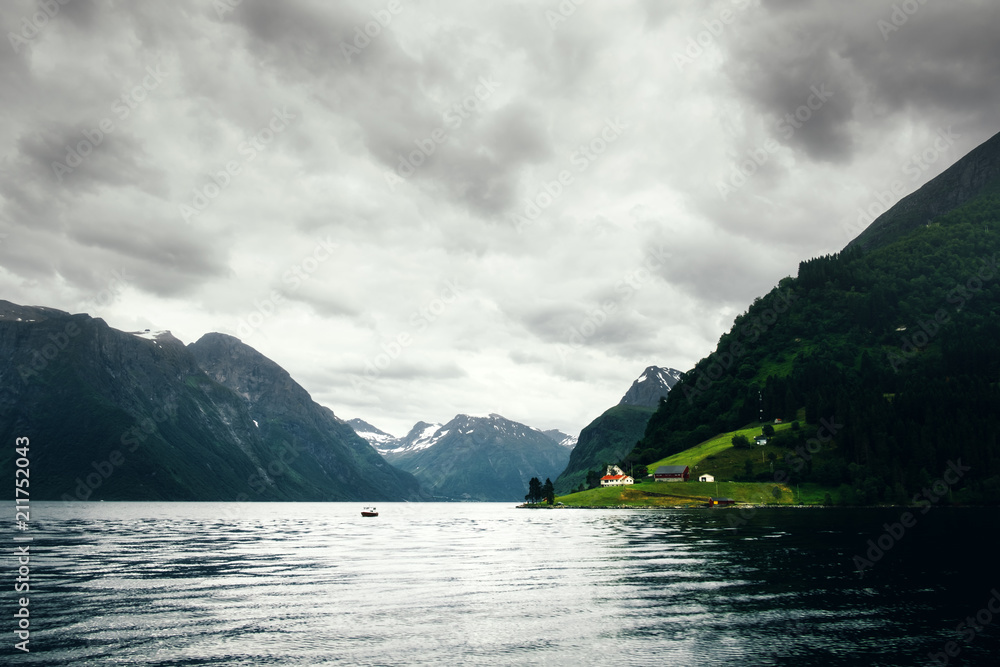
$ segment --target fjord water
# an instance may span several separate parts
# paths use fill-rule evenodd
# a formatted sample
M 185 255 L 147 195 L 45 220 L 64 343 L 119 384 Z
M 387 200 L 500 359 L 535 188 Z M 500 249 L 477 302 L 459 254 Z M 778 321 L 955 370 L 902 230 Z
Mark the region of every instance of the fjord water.
M 106 503 L 34 503 L 32 509 L 31 654 L 13 651 L 9 623 L 6 664 L 43 665 L 134 664 L 159 665 L 399 665 L 410 664 L 529 665 L 648 664 L 687 665 L 923 665 L 953 639 L 962 652 L 949 664 L 994 665 L 1000 661 L 1000 615 L 963 642 L 955 626 L 986 607 L 993 589 L 1000 589 L 995 516 L 993 510 L 935 508 L 921 516 L 862 577 L 853 564 L 901 513 L 900 509 L 760 509 L 737 528 L 734 510 L 523 510 L 508 504 L 382 504 L 377 519 L 362 519 L 359 504 Z

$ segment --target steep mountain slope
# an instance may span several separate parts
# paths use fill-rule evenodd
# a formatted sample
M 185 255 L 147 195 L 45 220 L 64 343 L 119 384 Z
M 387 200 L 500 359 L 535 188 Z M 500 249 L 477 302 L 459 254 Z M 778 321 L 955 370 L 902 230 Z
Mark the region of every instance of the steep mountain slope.
M 797 278 L 785 278 L 765 298 L 756 300 L 720 340 L 717 350 L 685 375 L 651 419 L 634 457 L 643 462 L 653 461 L 758 418 L 792 418 L 803 407 L 807 423 L 820 426 L 812 451 L 787 456 L 776 468 L 793 480 L 840 484 L 859 502 L 905 502 L 961 458 L 966 500 L 995 501 L 1000 498 L 1000 451 L 996 445 L 1000 424 L 1000 267 L 1000 189 L 987 181 L 1000 147 L 995 137 L 948 170 L 949 178 L 970 174 L 958 194 L 935 180 L 917 192 L 924 212 L 948 211 L 914 226 L 897 225 L 876 234 L 885 223 L 875 222 L 871 243 L 853 243 L 841 253 L 800 263 Z M 904 202 L 887 214 L 890 220 L 901 220 L 911 204 Z
M 211 378 L 242 396 L 246 400 L 250 414 L 258 424 L 264 442 L 275 448 L 287 443 L 305 456 L 289 464 L 290 474 L 328 499 L 398 499 L 419 497 L 418 485 L 412 477 L 389 465 L 345 422 L 336 417 L 332 411 L 314 402 L 306 391 L 280 366 L 232 336 L 210 332 L 188 347 L 199 365 Z
M 246 399 L 208 377 L 182 343 L 166 332 L 135 335 L 112 329 L 102 320 L 45 308 L 31 308 L 0 301 L 0 438 L 12 443 L 17 436 L 31 439 L 31 499 L 183 500 L 306 500 L 361 498 L 361 494 L 320 485 L 299 471 L 322 468 L 323 463 L 297 440 L 280 441 L 263 438 Z M 0 467 L 13 475 L 13 448 L 0 449 Z M 372 494 L 374 498 L 405 497 L 391 489 Z
M 571 451 L 537 430 L 494 414 L 487 417 L 458 416 L 442 426 L 419 423 L 396 449 L 386 453 L 386 459 L 399 468 L 413 473 L 425 489 L 440 499 L 492 501 L 516 501 L 524 499 L 530 477 L 553 478 L 565 467 Z
M 859 247 L 866 250 L 884 246 L 904 236 L 915 229 L 961 206 L 988 191 L 1000 187 L 1000 132 L 919 189 L 901 200 L 888 211 L 873 221 L 848 247 Z M 943 132 L 940 139 L 949 139 Z M 858 216 L 863 216 L 864 212 L 860 211 Z
M 571 455 L 566 468 L 555 481 L 555 487 L 558 493 L 567 493 L 586 483 L 588 471 L 598 470 L 609 464 L 617 463 L 630 452 L 644 433 L 646 424 L 663 396 L 667 396 L 682 375 L 680 371 L 667 367 L 650 366 L 635 380 L 618 405 L 606 411 L 581 431 L 578 442 Z
M 678 381 L 682 375 L 681 371 L 669 368 L 650 366 L 635 381 L 620 401 L 620 405 L 629 405 L 654 408 L 658 406 L 661 397 L 666 397 L 669 392 Z
M 554 482 L 557 493 L 568 493 L 586 482 L 588 471 L 602 469 L 605 465 L 617 463 L 631 451 L 644 434 L 647 423 L 655 408 L 620 404 L 606 411 L 582 430 L 577 445 L 571 454 L 566 467 Z

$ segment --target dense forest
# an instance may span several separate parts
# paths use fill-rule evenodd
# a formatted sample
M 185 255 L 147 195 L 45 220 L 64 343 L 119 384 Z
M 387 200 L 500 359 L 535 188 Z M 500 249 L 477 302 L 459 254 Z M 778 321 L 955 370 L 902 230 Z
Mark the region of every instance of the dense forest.
M 996 502 L 1000 500 L 1000 187 L 995 183 L 964 204 L 900 237 L 865 250 L 852 246 L 840 253 L 802 262 L 795 278 L 787 278 L 737 318 L 714 352 L 684 376 L 653 416 L 630 458 L 643 464 L 680 451 L 721 432 L 760 420 L 793 419 L 803 414 L 808 426 L 782 437 L 790 452 L 778 469 L 793 482 L 814 481 L 840 487 L 842 497 L 858 503 L 905 502 L 940 478 L 954 461 L 969 469 L 950 491 L 952 502 Z M 804 458 L 791 453 L 818 433 L 825 436 Z

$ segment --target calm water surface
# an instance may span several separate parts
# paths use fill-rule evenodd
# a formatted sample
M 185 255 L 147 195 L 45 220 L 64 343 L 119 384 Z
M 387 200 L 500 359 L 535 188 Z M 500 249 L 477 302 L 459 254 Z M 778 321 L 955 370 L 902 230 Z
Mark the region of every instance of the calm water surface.
M 1000 665 L 1000 613 L 963 642 L 955 626 L 986 607 L 993 589 L 1000 589 L 994 510 L 934 508 L 861 577 L 852 563 L 902 510 L 760 509 L 739 529 L 732 528 L 732 510 L 517 510 L 510 504 L 382 504 L 378 519 L 361 519 L 361 504 L 95 503 L 32 503 L 31 654 L 14 651 L 9 626 L 3 660 L 17 665 L 394 665 L 417 664 L 484 665 L 924 665 L 950 641 L 961 651 L 951 665 Z M 7 593 L 4 609 L 13 607 L 13 593 Z

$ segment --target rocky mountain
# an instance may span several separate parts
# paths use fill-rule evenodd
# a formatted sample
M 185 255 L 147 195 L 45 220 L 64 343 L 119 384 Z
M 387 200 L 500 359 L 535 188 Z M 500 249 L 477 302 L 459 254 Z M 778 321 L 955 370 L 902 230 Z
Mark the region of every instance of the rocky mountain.
M 632 450 L 638 440 L 642 438 L 648 421 L 655 409 L 651 407 L 619 404 L 606 411 L 582 430 L 576 447 L 572 452 L 566 467 L 554 482 L 557 493 L 568 493 L 578 488 L 580 484 L 586 484 L 588 470 L 603 470 L 606 465 L 619 462 Z
M 562 446 L 572 449 L 577 445 L 578 438 L 567 434 L 555 429 L 542 431 L 542 433 Z
M 550 435 L 492 413 L 488 418 L 459 415 L 444 425 L 418 422 L 405 437 L 381 446 L 380 452 L 394 465 L 413 474 L 425 490 L 442 500 L 522 501 L 531 477 L 554 478 L 565 466 L 571 451 L 568 446 L 557 441 Z
M 566 468 L 554 482 L 557 493 L 567 493 L 586 483 L 588 471 L 601 469 L 608 464 L 616 463 L 629 453 L 645 432 L 646 424 L 653 413 L 662 396 L 667 396 L 683 374 L 679 371 L 667 367 L 650 366 L 635 380 L 618 405 L 606 411 L 581 431 L 578 442 L 571 455 Z
M 281 367 L 235 337 L 218 333 L 209 333 L 188 347 L 200 366 L 212 379 L 243 397 L 263 439 L 277 448 L 280 443 L 288 443 L 309 456 L 296 470 L 303 482 L 330 498 L 364 499 L 419 498 L 419 491 L 413 478 L 390 465 L 374 452 L 349 424 L 335 416 L 331 410 L 314 402 L 306 391 Z
M 387 443 L 391 443 L 396 442 L 397 438 L 358 418 L 348 419 L 346 423 L 351 426 L 355 433 L 372 445 L 381 455 L 383 446 Z
M 88 315 L 0 302 L 0 437 L 10 442 L 19 437 L 30 438 L 31 499 L 148 500 L 387 500 L 420 498 L 419 486 L 412 476 L 390 467 L 329 410 L 317 405 L 280 367 L 234 339 L 210 335 L 189 348 L 167 332 L 121 332 Z M 13 448 L 0 449 L 0 468 L 11 471 Z M 210 377 L 198 362 L 213 370 Z
M 650 366 L 636 379 L 620 401 L 619 405 L 629 405 L 654 408 L 658 406 L 661 397 L 666 397 L 682 375 L 681 371 L 669 368 Z

